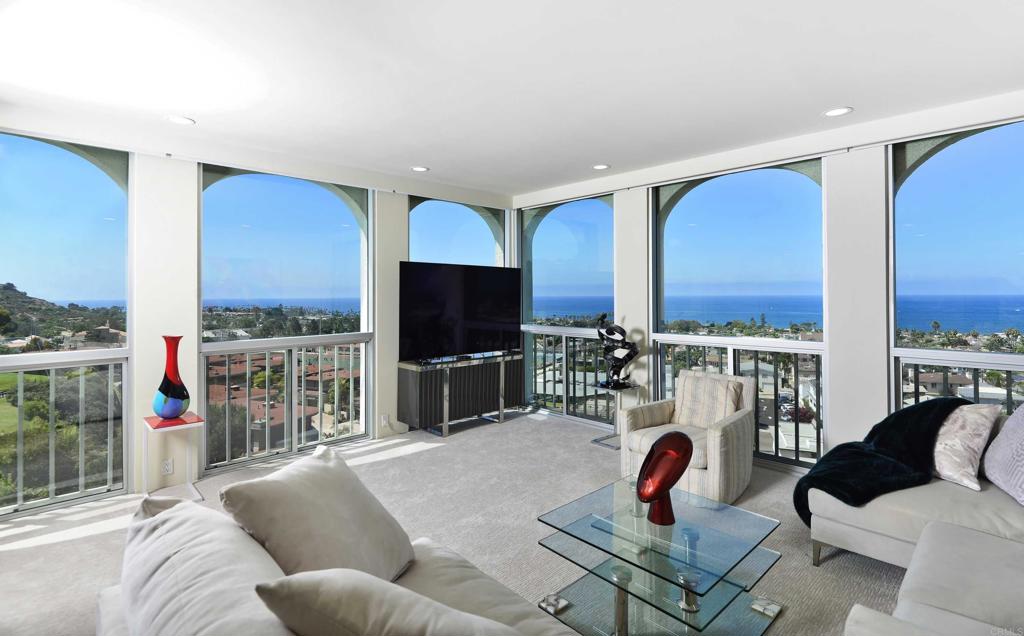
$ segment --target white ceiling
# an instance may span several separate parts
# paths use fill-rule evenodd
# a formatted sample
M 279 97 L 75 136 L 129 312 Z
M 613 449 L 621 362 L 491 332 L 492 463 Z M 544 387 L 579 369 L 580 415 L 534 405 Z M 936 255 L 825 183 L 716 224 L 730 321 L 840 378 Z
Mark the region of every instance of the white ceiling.
M 724 2 L 581 0 L 494 2 L 475 0 L 420 1 L 242 0 L 228 1 L 0 0 L 0 103 L 118 121 L 130 129 L 225 143 L 410 178 L 410 165 L 430 165 L 431 172 L 415 178 L 504 194 L 517 194 L 594 177 L 593 164 L 604 163 L 621 172 L 932 107 L 1024 89 L 1024 3 L 1014 0 L 861 0 L 839 3 L 811 0 Z M 856 107 L 855 114 L 831 121 L 820 112 L 842 104 Z M 163 119 L 169 113 L 197 118 L 197 128 L 177 128 Z

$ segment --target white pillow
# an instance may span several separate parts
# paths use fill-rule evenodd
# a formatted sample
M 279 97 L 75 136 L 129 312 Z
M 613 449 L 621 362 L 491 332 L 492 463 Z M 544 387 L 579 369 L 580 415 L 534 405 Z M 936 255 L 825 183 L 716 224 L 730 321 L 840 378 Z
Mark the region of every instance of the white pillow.
M 121 582 L 124 616 L 132 634 L 211 636 L 242 633 L 246 636 L 290 636 L 291 632 L 259 599 L 253 588 L 257 583 L 282 576 L 282 571 L 267 552 L 226 515 L 181 499 L 149 497 L 143 500 L 128 529 Z
M 972 404 L 958 407 L 946 419 L 939 430 L 934 452 L 936 475 L 945 480 L 962 485 L 976 491 L 981 491 L 978 475 L 982 455 L 990 438 L 992 429 L 1001 412 L 1001 405 L 984 405 Z
M 332 568 L 356 569 L 389 581 L 397 579 L 415 557 L 408 535 L 344 462 L 339 451 L 320 445 L 311 455 L 298 460 L 268 476 L 227 486 L 220 491 L 220 498 L 226 511 L 264 546 L 286 574 Z
M 1020 407 L 1009 417 L 985 454 L 984 461 L 985 476 L 994 484 L 1012 497 L 1019 503 L 1024 505 L 1024 407 Z
M 498 622 L 454 609 L 392 583 L 356 570 L 346 569 L 331 569 L 300 573 L 256 586 L 256 591 L 266 606 L 300 636 L 519 636 L 515 630 Z

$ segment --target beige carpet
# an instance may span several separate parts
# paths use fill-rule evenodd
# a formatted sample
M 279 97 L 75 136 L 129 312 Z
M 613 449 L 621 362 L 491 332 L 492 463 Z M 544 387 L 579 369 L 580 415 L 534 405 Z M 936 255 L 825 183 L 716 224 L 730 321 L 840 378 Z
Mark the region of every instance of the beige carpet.
M 552 531 L 535 520 L 538 515 L 618 478 L 617 452 L 589 443 L 600 432 L 592 427 L 556 417 L 533 414 L 513 418 L 502 424 L 473 425 L 443 440 L 420 432 L 346 447 L 349 460 L 364 481 L 402 523 L 412 537 L 427 536 L 449 546 L 528 599 L 535 600 L 575 580 L 582 572 L 536 544 Z M 125 496 L 0 523 L 0 634 L 35 636 L 85 635 L 94 633 L 94 597 L 101 588 L 118 583 L 125 525 L 139 497 Z M 783 523 L 764 544 L 782 553 L 782 558 L 754 590 L 783 604 L 785 609 L 768 633 L 785 636 L 839 634 L 848 609 L 856 602 L 890 612 L 904 570 L 850 553 L 829 554 L 819 569 L 810 566 L 809 533 L 792 510 L 791 497 L 795 476 L 756 467 L 752 485 L 737 505 L 778 519 Z M 236 470 L 205 479 L 198 484 L 211 507 L 218 507 L 216 492 L 227 483 L 268 473 L 269 467 Z

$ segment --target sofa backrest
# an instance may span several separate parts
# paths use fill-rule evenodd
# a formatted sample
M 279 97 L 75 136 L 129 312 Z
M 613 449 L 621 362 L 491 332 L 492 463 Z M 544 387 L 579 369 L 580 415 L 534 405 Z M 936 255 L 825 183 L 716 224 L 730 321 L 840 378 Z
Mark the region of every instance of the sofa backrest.
M 756 404 L 757 394 L 755 379 L 749 376 L 741 376 L 701 371 L 693 371 L 685 369 L 679 371 L 679 373 L 676 378 L 677 386 L 680 377 L 686 375 L 698 377 L 705 377 L 725 382 L 739 382 L 742 386 L 740 410 L 747 409 L 754 409 Z

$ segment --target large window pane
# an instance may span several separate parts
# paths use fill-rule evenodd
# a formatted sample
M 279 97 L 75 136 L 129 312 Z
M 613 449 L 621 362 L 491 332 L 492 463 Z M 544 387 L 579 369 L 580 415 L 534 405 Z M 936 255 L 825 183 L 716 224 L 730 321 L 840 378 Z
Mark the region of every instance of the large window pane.
M 411 261 L 489 266 L 502 266 L 504 262 L 504 210 L 473 206 L 445 201 L 410 197 L 409 235 L 409 257 Z
M 611 319 L 613 310 L 613 221 L 611 196 L 575 201 L 559 205 L 523 210 L 522 215 L 522 257 L 524 300 L 524 321 L 533 323 L 564 326 L 595 326 L 600 314 L 607 313 Z
M 1024 353 L 1024 249 L 1019 242 L 1024 220 L 1024 122 L 985 130 L 965 132 L 899 144 L 893 147 L 895 194 L 894 211 L 896 337 L 897 346 L 906 347 Z
M 657 235 L 658 331 L 665 333 L 796 338 L 821 341 L 822 317 L 822 200 L 820 160 L 809 161 L 724 175 L 719 177 L 664 186 L 657 189 Z
M 367 192 L 363 189 L 204 165 L 202 290 L 203 294 L 203 341 L 210 341 L 328 334 L 360 331 L 366 281 L 366 254 Z
M 127 345 L 125 306 L 126 288 L 125 264 L 127 201 L 127 154 L 75 144 L 47 141 L 0 133 L 0 217 L 4 226 L 0 250 L 0 355 L 29 351 L 103 349 Z

